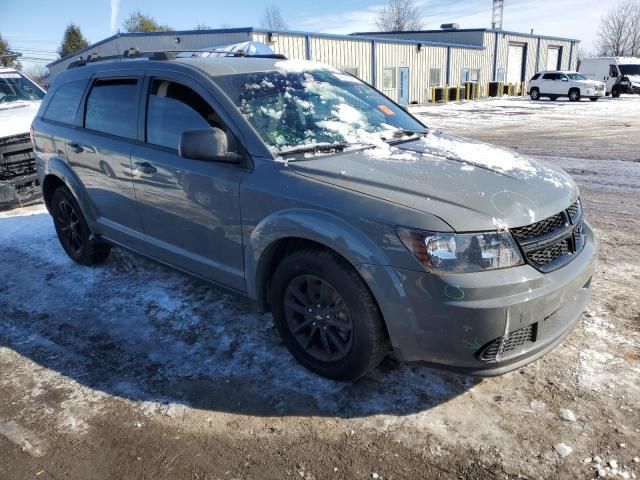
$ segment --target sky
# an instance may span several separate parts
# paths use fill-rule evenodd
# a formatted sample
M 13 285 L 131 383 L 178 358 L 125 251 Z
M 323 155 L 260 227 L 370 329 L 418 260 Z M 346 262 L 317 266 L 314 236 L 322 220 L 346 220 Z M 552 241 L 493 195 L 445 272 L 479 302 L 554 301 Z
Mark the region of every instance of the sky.
M 260 26 L 260 18 L 266 2 L 247 0 L 236 2 L 213 0 L 75 0 L 30 0 L 28 12 L 21 0 L 2 0 L 2 14 L 0 18 L 0 33 L 9 43 L 12 49 L 24 52 L 26 66 L 36 64 L 45 65 L 56 58 L 56 51 L 68 22 L 77 23 L 91 44 L 101 40 L 118 31 L 129 11 L 138 9 L 177 30 L 187 30 L 202 22 L 214 28 Z M 580 39 L 584 50 L 592 51 L 601 15 L 615 4 L 615 0 L 505 0 L 503 29 L 508 30 L 535 33 Z M 319 1 L 273 0 L 281 9 L 290 29 L 337 33 L 375 30 L 375 17 L 386 0 L 325 0 Z M 456 22 L 463 28 L 491 27 L 491 0 L 415 0 L 421 11 L 426 29 L 437 29 L 443 23 Z

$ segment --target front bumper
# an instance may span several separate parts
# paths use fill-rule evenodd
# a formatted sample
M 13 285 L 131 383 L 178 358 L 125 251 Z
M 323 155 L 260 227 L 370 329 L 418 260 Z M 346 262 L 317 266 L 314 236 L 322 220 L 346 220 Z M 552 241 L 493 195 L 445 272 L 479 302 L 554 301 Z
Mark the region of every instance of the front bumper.
M 544 274 L 527 265 L 508 269 L 477 273 L 440 276 L 418 271 L 389 267 L 360 266 L 360 271 L 372 287 L 382 310 L 396 356 L 402 361 L 427 363 L 463 371 L 475 375 L 497 375 L 515 369 L 539 358 L 559 344 L 573 329 L 581 317 L 590 297 L 593 268 L 597 252 L 597 242 L 591 228 L 585 221 L 586 244 L 584 248 L 571 262 L 555 271 Z
M 41 197 L 38 175 L 34 174 L 22 176 L 8 181 L 0 180 L 0 211 L 18 206 L 24 206 L 39 201 Z

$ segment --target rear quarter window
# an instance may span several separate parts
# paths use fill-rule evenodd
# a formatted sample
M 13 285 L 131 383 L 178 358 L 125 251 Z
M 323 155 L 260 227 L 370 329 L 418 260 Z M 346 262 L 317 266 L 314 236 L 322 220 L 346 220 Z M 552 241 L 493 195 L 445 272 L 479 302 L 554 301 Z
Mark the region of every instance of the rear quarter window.
M 87 80 L 81 80 L 72 82 L 62 85 L 55 91 L 43 116 L 44 119 L 68 124 L 73 124 L 84 92 L 88 82 Z
M 536 74 L 532 77 L 530 81 L 534 81 L 539 79 L 541 75 L 538 73 Z
M 94 84 L 87 99 L 85 118 L 85 128 L 118 136 L 131 139 L 137 139 L 137 120 L 138 104 L 137 100 L 138 90 L 136 79 L 110 79 L 106 80 L 97 80 Z

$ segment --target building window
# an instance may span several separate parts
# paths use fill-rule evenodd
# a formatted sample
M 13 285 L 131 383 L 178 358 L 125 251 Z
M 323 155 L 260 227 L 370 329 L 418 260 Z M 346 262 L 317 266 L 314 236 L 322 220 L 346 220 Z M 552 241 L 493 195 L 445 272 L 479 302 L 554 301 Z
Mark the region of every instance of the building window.
M 473 82 L 479 82 L 480 80 L 480 69 L 472 69 L 470 75 L 470 81 Z
M 505 72 L 504 68 L 499 68 L 497 72 L 496 79 L 496 81 L 505 83 Z
M 429 80 L 429 84 L 432 86 L 439 86 L 441 83 L 441 69 L 439 68 L 432 68 L 430 69 Z
M 462 71 L 461 79 L 461 83 L 465 83 L 470 81 L 470 69 L 468 68 L 463 68 Z
M 395 68 L 385 68 L 383 71 L 383 90 L 394 90 L 396 87 L 396 81 Z
M 346 66 L 341 69 L 346 73 L 347 73 L 356 77 L 358 77 L 358 68 L 356 67 L 350 67 Z

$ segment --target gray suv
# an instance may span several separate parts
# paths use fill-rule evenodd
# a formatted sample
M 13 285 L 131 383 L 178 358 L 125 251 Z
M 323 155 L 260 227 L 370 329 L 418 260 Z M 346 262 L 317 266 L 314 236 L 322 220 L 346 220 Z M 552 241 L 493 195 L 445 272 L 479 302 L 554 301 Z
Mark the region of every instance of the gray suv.
M 63 248 L 72 259 L 85 266 L 104 262 L 113 246 L 129 250 L 248 297 L 263 311 L 271 311 L 276 328 L 293 356 L 308 369 L 330 378 L 348 380 L 363 376 L 392 351 L 400 361 L 433 364 L 479 375 L 498 375 L 531 362 L 557 346 L 577 323 L 588 301 L 597 246 L 594 234 L 582 214 L 577 186 L 565 172 L 506 150 L 433 131 L 375 89 L 352 76 L 322 64 L 278 58 L 227 57 L 187 58 L 158 55 L 131 61 L 96 61 L 58 75 L 33 122 L 33 139 L 44 198 Z

